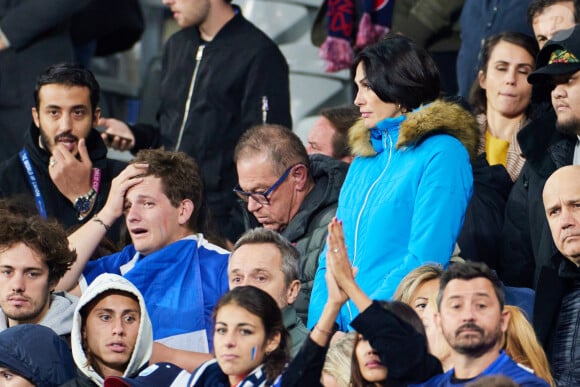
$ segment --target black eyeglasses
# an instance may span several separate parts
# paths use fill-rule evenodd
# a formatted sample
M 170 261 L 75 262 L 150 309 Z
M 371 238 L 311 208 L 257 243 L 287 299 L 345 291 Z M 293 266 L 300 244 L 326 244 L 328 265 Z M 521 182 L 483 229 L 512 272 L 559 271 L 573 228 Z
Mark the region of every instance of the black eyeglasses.
M 291 170 L 296 166 L 302 163 L 298 163 L 293 165 L 286 169 L 286 170 L 275 183 L 264 192 L 250 192 L 244 191 L 237 185 L 233 190 L 240 198 L 246 202 L 248 202 L 250 197 L 259 204 L 264 205 L 270 205 L 269 197 L 277 187 L 283 183 L 290 173 Z

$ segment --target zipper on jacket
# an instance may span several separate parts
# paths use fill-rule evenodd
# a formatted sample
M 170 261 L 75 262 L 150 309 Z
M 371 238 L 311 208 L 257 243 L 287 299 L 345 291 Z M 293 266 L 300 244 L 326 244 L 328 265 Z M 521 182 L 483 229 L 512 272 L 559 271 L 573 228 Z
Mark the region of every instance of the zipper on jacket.
M 195 84 L 205 45 L 200 45 L 197 50 L 196 55 L 196 63 L 191 80 L 188 93 L 188 97 L 185 104 L 183 119 L 180 128 L 176 145 L 174 150 L 179 151 L 185 127 L 188 117 L 191 100 L 195 86 Z
M 358 258 L 357 250 L 358 244 L 358 235 L 359 227 L 362 215 L 365 209 L 370 195 L 376 185 L 381 179 L 388 169 L 391 161 L 393 144 L 391 134 L 388 132 L 386 132 L 387 138 L 383 138 L 383 148 L 386 149 L 388 144 L 386 142 L 388 138 L 389 143 L 388 145 L 389 153 L 388 159 L 385 167 L 381 173 L 377 178 L 371 185 L 366 195 L 361 208 L 359 212 L 355 226 L 354 246 L 353 255 L 353 260 L 352 265 L 355 266 L 356 259 Z
M 356 261 L 358 257 L 357 251 L 358 245 L 358 234 L 360 222 L 364 211 L 368 202 L 369 197 L 372 192 L 374 188 L 382 178 L 386 172 L 389 168 L 392 157 L 392 153 L 393 145 L 391 134 L 387 131 L 387 136 L 386 140 L 383 136 L 383 148 L 386 149 L 388 144 L 386 142 L 388 138 L 389 145 L 388 143 L 389 154 L 388 159 L 386 165 L 379 175 L 371 185 L 366 195 L 356 220 L 355 227 L 354 244 L 352 266 L 356 268 Z M 347 300 L 346 304 L 350 318 L 352 322 L 353 318 L 352 312 L 350 306 L 351 300 Z

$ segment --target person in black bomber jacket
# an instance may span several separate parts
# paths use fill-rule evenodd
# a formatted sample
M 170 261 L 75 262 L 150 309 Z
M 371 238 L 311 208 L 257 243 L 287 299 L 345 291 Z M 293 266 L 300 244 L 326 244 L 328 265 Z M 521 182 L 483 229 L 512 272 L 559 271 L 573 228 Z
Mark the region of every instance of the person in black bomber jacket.
M 170 7 L 177 22 L 183 29 L 173 35 L 168 41 L 164 49 L 158 118 L 158 126 L 139 124 L 130 126 L 116 119 L 102 119 L 100 124 L 107 127 L 105 137 L 114 139 L 108 143 L 115 148 L 135 152 L 143 148 L 164 146 L 168 150 L 182 151 L 195 158 L 202 172 L 209 206 L 222 235 L 234 242 L 243 232 L 242 215 L 232 191 L 237 182 L 236 170 L 233 161 L 233 150 L 241 134 L 251 126 L 265 122 L 291 126 L 288 72 L 288 65 L 276 45 L 262 32 L 244 18 L 239 8 L 232 6 L 228 0 L 193 1 L 189 0 L 165 0 L 164 3 Z

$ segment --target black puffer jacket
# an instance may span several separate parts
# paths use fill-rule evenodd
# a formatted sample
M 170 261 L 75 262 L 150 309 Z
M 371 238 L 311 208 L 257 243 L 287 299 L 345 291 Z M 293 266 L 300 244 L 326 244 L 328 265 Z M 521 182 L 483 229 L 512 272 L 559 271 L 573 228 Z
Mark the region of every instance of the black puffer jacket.
M 544 348 L 553 370 L 558 385 L 579 385 L 580 375 L 577 358 L 574 354 L 577 350 L 580 332 L 577 322 L 580 299 L 580 269 L 558 252 L 552 258 L 548 264 L 542 267 L 540 274 L 535 296 L 533 325 L 539 340 Z M 559 324 L 563 327 L 565 337 L 557 337 L 556 332 Z M 568 306 L 563 311 L 562 306 L 565 297 L 568 297 Z

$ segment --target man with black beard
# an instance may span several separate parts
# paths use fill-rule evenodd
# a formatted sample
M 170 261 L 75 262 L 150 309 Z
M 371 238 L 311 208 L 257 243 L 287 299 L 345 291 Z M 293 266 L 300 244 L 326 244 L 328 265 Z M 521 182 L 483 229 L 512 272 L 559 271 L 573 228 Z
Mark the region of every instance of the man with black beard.
M 549 386 L 546 382 L 513 361 L 501 348 L 503 335 L 507 330 L 510 314 L 504 309 L 505 297 L 499 279 L 484 263 L 476 262 L 454 263 L 444 273 L 440 281 L 440 288 L 437 299 L 439 311 L 435 316 L 435 321 L 452 349 L 451 357 L 454 368 L 445 373 L 432 377 L 421 386 L 461 386 L 485 376 L 496 375 L 507 376 L 521 386 Z
M 540 271 L 544 265 L 550 264 L 550 259 L 557 251 L 552 238 L 542 202 L 542 190 L 547 179 L 555 170 L 564 166 L 580 163 L 580 146 L 578 140 L 580 130 L 580 28 L 577 26 L 568 30 L 563 30 L 553 36 L 539 52 L 537 60 L 537 69 L 528 76 L 528 82 L 534 84 L 534 92 L 537 98 L 551 99 L 551 107 L 547 103 L 537 105 L 532 120 L 518 135 L 518 140 L 526 160 L 519 178 L 512 189 L 506 205 L 502 252 L 498 271 L 503 282 L 512 286 L 536 287 Z
M 96 80 L 91 72 L 75 65 L 67 64 L 59 64 L 48 67 L 37 79 L 34 91 L 35 106 L 31 108 L 33 121 L 27 133 L 24 148 L 17 154 L 0 165 L 0 197 L 25 196 L 33 198 L 38 212 L 43 218 L 55 218 L 66 228 L 87 222 L 106 202 L 112 179 L 124 168 L 123 162 L 106 159 L 107 149 L 98 132 L 94 128 L 100 117 L 99 99 L 100 89 Z M 107 236 L 117 240 L 118 227 L 114 227 Z

